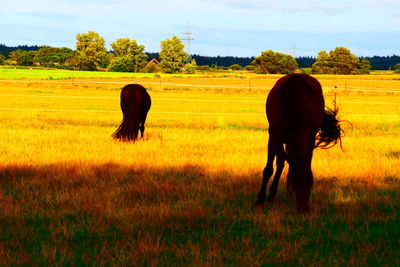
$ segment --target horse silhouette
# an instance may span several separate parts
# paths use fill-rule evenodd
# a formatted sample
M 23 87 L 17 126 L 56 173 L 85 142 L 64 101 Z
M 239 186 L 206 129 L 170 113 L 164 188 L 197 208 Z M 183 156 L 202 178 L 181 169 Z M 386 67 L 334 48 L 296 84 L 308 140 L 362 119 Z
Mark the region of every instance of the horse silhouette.
M 269 179 L 273 173 L 273 163 L 276 156 L 276 170 L 274 178 L 269 190 L 268 202 L 272 203 L 276 195 L 280 177 L 284 166 L 284 162 L 287 161 L 289 166 L 287 181 L 287 190 L 289 194 L 294 192 L 296 199 L 296 210 L 299 212 L 307 212 L 309 209 L 309 198 L 313 182 L 313 177 L 311 166 L 313 151 L 316 147 L 328 148 L 334 145 L 339 141 L 341 142 L 341 135 L 342 131 L 336 118 L 337 110 L 333 110 L 326 109 L 321 86 L 319 82 L 314 78 L 310 76 L 302 74 L 290 74 L 279 79 L 271 90 L 267 98 L 266 105 L 266 112 L 269 125 L 268 156 L 266 165 L 263 171 L 263 179 L 256 206 L 262 208 L 264 204 L 266 187 Z
M 120 104 L 123 115 L 123 119 L 121 124 L 112 136 L 116 139 L 123 141 L 134 141 L 137 139 L 139 130 L 140 128 L 141 137 L 143 137 L 145 126 L 146 117 L 151 105 L 151 100 L 150 96 L 144 87 L 138 84 L 130 84 L 123 87 L 120 98 Z

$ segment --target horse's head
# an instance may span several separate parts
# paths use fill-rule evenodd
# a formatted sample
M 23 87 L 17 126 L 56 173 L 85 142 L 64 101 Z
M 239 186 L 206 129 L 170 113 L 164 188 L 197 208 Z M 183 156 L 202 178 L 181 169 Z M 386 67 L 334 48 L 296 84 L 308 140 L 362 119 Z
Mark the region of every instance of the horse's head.
M 334 146 L 339 142 L 342 149 L 341 137 L 345 135 L 345 131 L 341 128 L 339 119 L 337 117 L 338 109 L 333 110 L 325 107 L 324 113 L 323 120 L 318 131 L 316 138 L 317 143 L 316 143 L 315 147 L 320 147 L 324 149 L 328 149 Z

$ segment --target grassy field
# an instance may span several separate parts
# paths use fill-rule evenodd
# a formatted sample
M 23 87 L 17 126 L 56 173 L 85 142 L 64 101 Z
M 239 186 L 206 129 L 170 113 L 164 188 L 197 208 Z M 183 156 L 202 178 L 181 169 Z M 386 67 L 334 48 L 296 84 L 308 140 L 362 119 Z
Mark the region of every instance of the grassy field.
M 352 123 L 344 124 L 347 134 L 343 140 L 343 152 L 338 146 L 328 150 L 315 150 L 313 165 L 315 180 L 310 203 L 312 211 L 306 215 L 296 215 L 293 200 L 287 198 L 284 188 L 286 169 L 283 175 L 276 202 L 262 213 L 256 212 L 253 206 L 261 181 L 261 172 L 266 160 L 268 133 L 264 110 L 267 92 L 280 76 L 275 75 L 240 77 L 233 73 L 230 77 L 211 77 L 189 76 L 185 77 L 123 76 L 96 73 L 72 78 L 69 72 L 60 72 L 60 76 L 43 71 L 27 70 L 32 76 L 0 70 L 0 266 L 55 265 L 189 266 L 222 265 L 347 266 L 351 265 L 396 266 L 400 265 L 400 103 L 400 75 L 342 76 L 316 76 L 323 83 L 327 106 L 332 107 L 335 94 L 342 119 Z M 133 144 L 117 142 L 110 137 L 122 118 L 119 108 L 119 91 L 125 83 L 138 81 L 148 88 L 153 102 L 148 118 L 144 139 Z

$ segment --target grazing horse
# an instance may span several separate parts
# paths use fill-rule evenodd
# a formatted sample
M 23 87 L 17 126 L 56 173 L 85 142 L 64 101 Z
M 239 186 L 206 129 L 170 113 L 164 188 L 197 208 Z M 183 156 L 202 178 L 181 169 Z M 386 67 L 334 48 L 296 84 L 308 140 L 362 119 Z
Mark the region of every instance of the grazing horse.
M 143 137 L 145 121 L 149 110 L 151 105 L 151 100 L 150 96 L 144 87 L 140 85 L 136 84 L 130 84 L 125 86 L 124 86 L 121 92 L 121 97 L 120 104 L 123 115 L 123 119 L 121 124 L 112 136 L 116 139 L 123 141 L 134 141 L 137 140 L 139 128 L 141 133 L 141 137 Z
M 284 162 L 287 161 L 289 166 L 287 181 L 287 189 L 288 193 L 295 193 L 296 199 L 296 208 L 298 212 L 307 212 L 309 209 L 309 198 L 311 189 L 313 182 L 313 177 L 311 166 L 313 151 L 315 147 L 320 147 L 327 148 L 331 144 L 335 145 L 340 140 L 342 131 L 336 118 L 337 111 L 325 110 L 325 104 L 320 83 L 314 78 L 310 76 L 302 74 L 292 74 L 280 78 L 269 93 L 266 104 L 266 112 L 269 126 L 268 156 L 266 165 L 263 171 L 263 178 L 261 188 L 259 192 L 256 207 L 263 207 L 264 203 L 266 187 L 269 179 L 273 173 L 273 162 L 276 156 L 276 170 L 268 198 L 268 202 L 272 203 L 276 195 L 280 177 L 284 166 Z

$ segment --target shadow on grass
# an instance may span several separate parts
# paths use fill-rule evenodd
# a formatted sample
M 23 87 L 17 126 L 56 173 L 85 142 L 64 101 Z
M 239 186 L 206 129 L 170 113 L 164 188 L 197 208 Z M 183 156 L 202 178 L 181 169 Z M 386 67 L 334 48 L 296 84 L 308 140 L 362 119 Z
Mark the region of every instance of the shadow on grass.
M 334 178 L 320 178 L 315 180 L 311 198 L 312 213 L 298 216 L 294 211 L 294 200 L 287 199 L 283 180 L 275 203 L 260 214 L 255 211 L 253 205 L 261 180 L 260 172 L 237 175 L 229 171 L 209 171 L 198 165 L 157 168 L 142 166 L 128 166 L 111 163 L 100 165 L 61 163 L 42 166 L 24 166 L 12 165 L 0 168 L 0 265 L 141 265 L 260 265 L 264 264 L 305 265 L 343 265 L 348 263 L 392 265 L 398 263 L 399 213 L 399 178 L 390 177 L 374 182 L 356 178 L 345 182 Z

